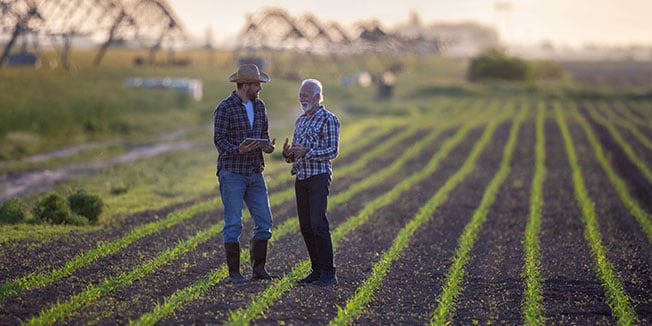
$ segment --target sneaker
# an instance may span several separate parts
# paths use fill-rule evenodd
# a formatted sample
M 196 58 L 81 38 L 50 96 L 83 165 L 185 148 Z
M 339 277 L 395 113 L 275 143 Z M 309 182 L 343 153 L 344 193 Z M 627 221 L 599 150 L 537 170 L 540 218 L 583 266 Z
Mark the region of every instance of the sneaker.
M 310 284 L 322 287 L 328 287 L 332 286 L 337 285 L 337 278 L 334 274 L 332 277 L 321 277 L 316 281 L 315 281 Z
M 241 274 L 237 273 L 237 274 L 234 273 L 228 277 L 228 281 L 231 283 L 243 283 L 248 281 L 248 279 L 244 278 Z
M 308 275 L 308 276 L 298 281 L 298 283 L 303 285 L 308 284 L 310 284 L 318 280 L 319 280 L 320 274 L 320 273 L 313 271 Z

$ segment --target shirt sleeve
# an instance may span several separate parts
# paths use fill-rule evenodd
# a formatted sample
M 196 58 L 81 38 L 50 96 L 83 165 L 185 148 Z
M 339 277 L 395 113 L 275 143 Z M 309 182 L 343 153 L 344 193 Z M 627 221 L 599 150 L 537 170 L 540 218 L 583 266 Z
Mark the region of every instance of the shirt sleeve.
M 227 136 L 228 127 L 229 123 L 227 113 L 226 115 L 227 108 L 223 106 L 218 106 L 214 113 L 214 143 L 217 150 L 221 153 L 231 153 L 239 151 L 239 146 L 229 143 Z

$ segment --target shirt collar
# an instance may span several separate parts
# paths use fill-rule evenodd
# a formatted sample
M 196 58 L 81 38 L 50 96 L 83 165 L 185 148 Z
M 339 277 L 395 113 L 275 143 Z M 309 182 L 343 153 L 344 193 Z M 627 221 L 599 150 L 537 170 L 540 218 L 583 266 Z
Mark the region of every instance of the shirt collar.
M 304 112 L 303 111 L 302 116 L 309 117 L 315 116 L 319 114 L 323 109 L 324 108 L 323 105 L 319 105 L 319 107 L 311 114 L 306 113 L 308 112 Z
M 236 103 L 241 105 L 243 104 L 241 98 L 238 96 L 236 90 L 232 91 L 231 97 Z

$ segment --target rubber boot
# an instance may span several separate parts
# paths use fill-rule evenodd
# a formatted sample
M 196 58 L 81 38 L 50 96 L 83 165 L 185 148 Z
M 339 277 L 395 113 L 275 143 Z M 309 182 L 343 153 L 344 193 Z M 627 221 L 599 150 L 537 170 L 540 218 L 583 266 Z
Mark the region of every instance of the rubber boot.
M 239 243 L 224 243 L 229 274 L 228 281 L 232 283 L 240 283 L 245 282 L 248 280 L 242 276 L 239 269 L 240 261 L 240 248 Z
M 268 279 L 278 278 L 277 276 L 271 275 L 267 272 L 265 268 L 267 252 L 267 248 L 268 240 L 251 240 L 250 245 L 250 256 L 252 268 L 252 280 Z

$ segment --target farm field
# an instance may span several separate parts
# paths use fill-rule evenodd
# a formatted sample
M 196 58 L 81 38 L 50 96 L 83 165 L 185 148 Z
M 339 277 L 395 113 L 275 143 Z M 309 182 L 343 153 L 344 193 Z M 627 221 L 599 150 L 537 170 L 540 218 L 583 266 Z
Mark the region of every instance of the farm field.
M 422 96 L 422 104 L 395 102 L 391 104 L 410 113 L 362 114 L 340 108 L 343 119 L 339 157 L 333 161 L 334 177 L 328 204 L 339 284 L 331 289 L 296 285 L 309 271 L 308 255 L 299 230 L 290 168 L 276 153 L 267 157 L 266 176 L 275 223 L 269 249 L 268 270 L 282 279 L 234 284 L 226 283 L 227 271 L 221 238 L 222 212 L 214 171 L 215 150 L 210 142 L 212 131 L 203 124 L 157 135 L 155 143 L 169 146 L 129 161 L 129 151 L 104 142 L 39 161 L 13 160 L 0 165 L 0 182 L 31 185 L 23 175 L 45 170 L 62 172 L 61 179 L 36 178 L 41 183 L 52 182 L 31 196 L 54 189 L 60 191 L 80 187 L 103 193 L 107 207 L 102 225 L 82 227 L 44 227 L 43 234 L 29 230 L 33 225 L 2 226 L 0 242 L 0 324 L 358 324 L 369 325 L 392 324 L 652 324 L 652 101 L 648 98 L 605 97 L 601 98 L 466 95 L 452 96 L 433 91 Z M 248 238 L 253 224 L 245 212 L 241 262 L 249 261 Z M 277 146 L 288 128 L 278 127 Z M 246 277 L 251 271 L 247 262 L 240 266 Z M 105 164 L 95 163 L 90 158 L 100 157 Z M 352 96 L 345 91 L 337 90 L 337 95 Z M 80 166 L 72 169 L 69 159 Z

